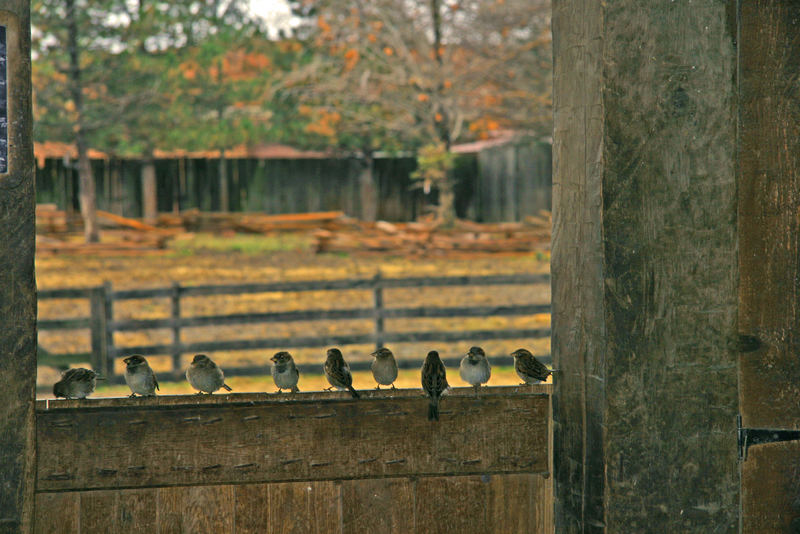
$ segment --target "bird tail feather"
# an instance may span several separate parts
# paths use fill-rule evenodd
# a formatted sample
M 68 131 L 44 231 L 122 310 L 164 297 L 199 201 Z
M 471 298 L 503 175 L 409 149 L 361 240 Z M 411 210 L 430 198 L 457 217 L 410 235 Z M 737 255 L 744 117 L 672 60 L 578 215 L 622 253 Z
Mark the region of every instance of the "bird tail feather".
M 224 382 L 221 387 L 228 391 L 232 391 L 232 388 L 226 384 Z
M 429 403 L 428 414 L 428 420 L 434 420 L 439 421 L 439 410 L 438 401 L 432 401 Z
M 359 393 L 355 390 L 353 386 L 351 385 L 352 386 L 348 386 L 348 389 L 354 398 L 360 398 L 360 397 Z

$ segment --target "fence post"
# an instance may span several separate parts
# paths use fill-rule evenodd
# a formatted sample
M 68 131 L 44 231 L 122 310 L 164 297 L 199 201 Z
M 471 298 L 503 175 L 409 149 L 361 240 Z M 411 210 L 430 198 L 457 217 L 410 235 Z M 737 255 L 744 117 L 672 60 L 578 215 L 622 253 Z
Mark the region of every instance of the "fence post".
M 113 321 L 113 290 L 111 282 L 106 281 L 102 288 L 102 292 L 104 304 L 104 326 L 103 330 L 105 339 L 105 362 L 106 376 L 109 384 L 112 383 L 112 378 L 115 374 L 115 360 L 117 356 L 113 338 L 114 331 L 112 323 Z
M 104 377 L 108 377 L 107 358 L 106 335 L 106 311 L 105 286 L 99 286 L 90 289 L 90 321 L 91 343 L 91 365 L 93 370 Z
M 375 339 L 376 350 L 384 345 L 383 335 L 384 331 L 383 304 L 383 288 L 381 284 L 381 274 L 379 270 L 373 278 L 374 305 Z
M 172 362 L 172 370 L 176 378 L 180 376 L 181 370 L 181 353 L 179 348 L 180 342 L 180 318 L 181 314 L 180 299 L 181 290 L 180 283 L 173 281 L 171 299 L 171 316 L 173 321 L 172 332 L 173 343 Z

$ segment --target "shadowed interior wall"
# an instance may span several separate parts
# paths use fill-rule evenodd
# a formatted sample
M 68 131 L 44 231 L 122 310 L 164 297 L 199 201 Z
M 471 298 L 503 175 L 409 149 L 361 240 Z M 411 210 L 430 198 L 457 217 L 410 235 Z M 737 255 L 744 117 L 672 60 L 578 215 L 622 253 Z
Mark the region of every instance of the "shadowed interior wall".
M 739 473 L 736 441 L 738 401 L 737 355 L 727 341 L 736 333 L 738 277 L 736 219 L 736 3 L 714 1 L 641 3 L 627 0 L 555 0 L 553 18 L 555 71 L 553 287 L 552 349 L 555 367 L 562 369 L 554 388 L 556 501 L 557 532 L 736 532 L 739 519 Z

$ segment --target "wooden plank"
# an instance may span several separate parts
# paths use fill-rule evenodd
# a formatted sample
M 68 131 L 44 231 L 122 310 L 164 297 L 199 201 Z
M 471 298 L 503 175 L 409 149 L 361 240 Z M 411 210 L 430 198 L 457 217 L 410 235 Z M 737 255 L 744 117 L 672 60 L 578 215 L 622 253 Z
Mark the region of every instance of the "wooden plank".
M 419 390 L 365 391 L 358 401 L 343 393 L 315 393 L 286 396 L 259 394 L 160 397 L 135 399 L 87 399 L 74 408 L 78 401 L 48 402 L 50 409 L 37 412 L 38 463 L 37 487 L 42 490 L 103 489 L 182 485 L 393 477 L 415 475 L 494 473 L 543 473 L 548 471 L 548 399 L 546 386 L 517 388 L 487 388 L 477 399 L 470 388 L 457 388 L 442 401 L 440 423 L 431 422 L 425 417 L 427 402 Z
M 797 356 L 800 351 L 800 241 L 800 95 L 797 84 L 796 68 L 800 61 L 800 42 L 797 38 L 797 3 L 772 0 L 742 2 L 740 53 L 741 85 L 739 206 L 738 213 L 739 229 L 740 303 L 738 321 L 739 332 L 758 342 L 740 355 L 740 392 L 743 427 L 800 429 L 800 367 Z
M 736 532 L 739 512 L 739 470 L 735 444 L 738 385 L 736 355 L 728 349 L 729 336 L 736 330 L 737 290 L 737 139 L 736 2 L 644 3 L 632 1 L 554 0 L 553 5 L 554 66 L 554 192 L 552 349 L 556 367 L 563 370 L 556 381 L 554 395 L 555 466 L 558 532 Z
M 80 509 L 80 493 L 37 493 L 35 499 L 35 526 L 34 533 L 39 534 L 74 534 L 79 531 Z M 9 532 L 14 531 L 9 528 Z
M 116 331 L 129 331 L 133 330 L 239 324 L 270 322 L 287 322 L 321 320 L 360 319 L 375 318 L 375 308 L 356 308 L 354 309 L 317 309 L 287 312 L 255 313 L 200 316 L 175 318 L 124 320 L 113 321 L 111 328 Z M 385 308 L 380 313 L 382 318 L 414 318 L 511 316 L 530 315 L 551 312 L 550 304 L 535 304 L 531 305 L 499 306 Z M 50 321 L 58 326 L 63 322 L 73 328 L 71 321 L 81 325 L 88 319 L 75 319 L 71 320 Z
M 143 490 L 123 490 L 117 491 L 118 497 L 118 515 L 117 524 L 120 532 L 127 534 L 149 534 L 157 531 L 157 489 L 145 489 Z
M 182 486 L 158 489 L 156 493 L 157 502 L 158 532 L 162 534 L 170 533 L 205 532 L 234 532 L 235 490 L 234 486 Z
M 0 289 L 0 385 L 0 467 L 0 528 L 12 532 L 33 532 L 34 495 L 35 441 L 34 401 L 36 388 L 36 290 L 34 266 L 35 245 L 35 165 L 33 150 L 31 105 L 30 2 L 26 0 L 4 1 L 0 13 L 0 24 L 5 28 L 5 102 L 6 112 L 3 121 L 6 126 L 4 169 L 0 176 Z
M 39 331 L 46 330 L 63 330 L 86 329 L 91 327 L 91 318 L 71 318 L 69 319 L 37 319 L 37 328 Z
M 336 290 L 373 289 L 375 282 L 371 277 L 363 279 L 351 279 L 245 284 L 187 286 L 182 288 L 182 296 L 220 295 L 250 293 Z M 546 284 L 550 282 L 550 274 L 516 274 L 508 275 L 434 277 L 381 278 L 380 285 L 384 288 L 421 287 L 433 287 L 475 285 L 515 285 Z M 146 289 L 120 290 L 113 293 L 114 299 L 118 300 L 163 297 L 170 297 L 172 288 Z
M 93 290 L 98 289 L 94 287 L 88 287 L 86 288 L 69 288 L 47 289 L 42 289 L 37 292 L 37 296 L 39 300 L 50 299 L 90 299 Z
M 409 478 L 387 478 L 385 479 L 372 479 L 346 480 L 342 482 L 342 516 L 343 532 L 415 532 L 414 499 L 414 486 Z
M 540 475 L 521 474 L 491 476 L 487 492 L 487 519 L 495 532 L 525 532 L 554 533 L 553 516 L 553 496 L 552 477 Z
M 784 532 L 789 533 L 800 532 L 800 464 L 800 441 L 792 441 L 763 444 L 750 447 L 747 458 L 742 465 L 742 532 L 751 533 Z
M 268 527 L 265 531 L 276 534 L 324 534 L 341 532 L 339 514 L 339 484 L 329 481 L 269 484 L 268 488 L 269 494 L 269 522 Z
M 361 334 L 359 335 L 345 335 L 310 337 L 272 338 L 220 341 L 209 341 L 182 343 L 178 345 L 168 344 L 114 347 L 113 352 L 116 356 L 135 354 L 150 355 L 170 354 L 176 348 L 184 353 L 195 353 L 231 350 L 245 350 L 269 348 L 321 347 L 335 345 L 348 345 L 369 344 L 374 341 L 374 334 Z M 449 331 L 397 332 L 383 333 L 383 339 L 388 343 L 435 341 L 443 342 L 470 341 L 477 343 L 487 340 L 502 339 L 540 339 L 550 337 L 550 328 L 537 329 L 475 330 Z
M 431 477 L 421 478 L 416 481 L 414 495 L 416 532 L 431 534 L 449 534 L 455 532 L 462 534 L 481 534 L 494 531 L 486 513 L 486 500 L 490 476 L 471 476 L 469 477 Z
M 270 525 L 269 502 L 269 484 L 241 484 L 235 486 L 235 534 L 260 534 L 267 531 Z
M 99 491 L 83 492 L 79 493 L 79 518 L 80 532 L 87 534 L 101 532 L 118 532 L 121 530 L 117 523 L 120 514 L 119 507 L 119 498 L 118 491 L 110 490 L 108 491 Z

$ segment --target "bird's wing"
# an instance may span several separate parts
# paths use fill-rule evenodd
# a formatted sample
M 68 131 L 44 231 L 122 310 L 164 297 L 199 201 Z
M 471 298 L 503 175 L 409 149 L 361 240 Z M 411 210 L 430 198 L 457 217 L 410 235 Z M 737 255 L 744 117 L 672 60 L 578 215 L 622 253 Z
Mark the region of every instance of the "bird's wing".
M 159 384 L 155 374 L 151 369 L 151 371 L 154 383 L 156 390 L 160 390 Z
M 546 380 L 549 374 L 547 367 L 534 357 L 529 357 L 523 358 L 521 357 L 517 358 L 516 369 L 524 374 L 528 375 L 539 380 Z

